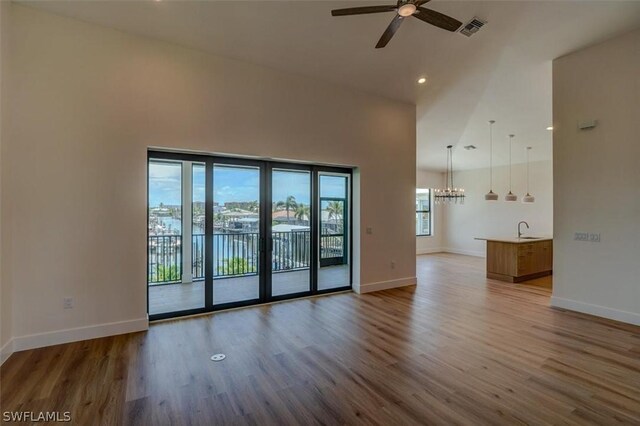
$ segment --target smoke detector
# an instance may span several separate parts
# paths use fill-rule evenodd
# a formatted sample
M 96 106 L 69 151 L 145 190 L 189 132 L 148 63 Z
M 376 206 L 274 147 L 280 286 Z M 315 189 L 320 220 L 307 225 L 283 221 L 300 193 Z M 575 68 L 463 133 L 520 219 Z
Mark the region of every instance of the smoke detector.
M 474 18 L 461 28 L 460 33 L 468 37 L 470 37 L 477 32 L 488 22 L 474 16 Z

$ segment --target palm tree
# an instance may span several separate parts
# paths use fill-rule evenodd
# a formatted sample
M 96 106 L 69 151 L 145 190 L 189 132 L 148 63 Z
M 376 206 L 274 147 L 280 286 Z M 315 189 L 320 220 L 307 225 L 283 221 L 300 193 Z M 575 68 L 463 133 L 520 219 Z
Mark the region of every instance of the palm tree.
M 306 220 L 309 216 L 310 212 L 310 208 L 302 203 L 301 203 L 299 204 L 298 204 L 295 212 L 295 216 L 298 220 L 302 221 Z
M 330 201 L 327 206 L 326 210 L 328 214 L 328 219 L 329 223 L 334 218 L 334 224 L 328 223 L 327 222 L 326 227 L 327 231 L 331 230 L 332 233 L 340 233 L 343 224 L 339 223 L 344 211 L 344 205 L 342 201 Z
M 283 208 L 286 210 L 287 216 L 287 221 L 289 221 L 290 217 L 290 210 L 294 210 L 296 209 L 298 205 L 296 201 L 294 196 L 290 195 L 286 197 L 286 201 L 278 201 L 276 204 L 276 208 Z
M 342 217 L 343 211 L 343 202 L 341 201 L 330 201 L 327 206 L 328 218 L 330 219 L 334 219 L 338 220 Z

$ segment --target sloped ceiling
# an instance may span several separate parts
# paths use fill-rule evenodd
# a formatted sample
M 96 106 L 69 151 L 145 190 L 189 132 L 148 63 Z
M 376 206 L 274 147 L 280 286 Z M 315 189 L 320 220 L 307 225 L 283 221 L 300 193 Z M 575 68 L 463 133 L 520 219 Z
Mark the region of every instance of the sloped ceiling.
M 590 1 L 432 1 L 426 6 L 467 22 L 476 15 L 489 23 L 471 38 L 437 29 L 416 19 L 407 19 L 386 49 L 374 49 L 375 43 L 392 18 L 392 13 L 332 18 L 329 11 L 334 8 L 394 3 L 369 1 L 233 1 L 53 1 L 19 2 L 25 5 L 132 33 L 156 38 L 209 52 L 335 83 L 417 105 L 417 167 L 443 171 L 446 160 L 446 145 L 454 145 L 455 169 L 479 168 L 488 166 L 488 120 L 494 119 L 494 165 L 508 162 L 508 133 L 515 133 L 513 162 L 524 162 L 524 147 L 532 146 L 532 161 L 550 159 L 552 134 L 545 128 L 551 124 L 551 59 L 640 26 L 640 2 Z M 426 76 L 429 82 L 421 86 L 416 83 L 418 76 Z M 479 149 L 467 151 L 462 147 L 471 143 Z

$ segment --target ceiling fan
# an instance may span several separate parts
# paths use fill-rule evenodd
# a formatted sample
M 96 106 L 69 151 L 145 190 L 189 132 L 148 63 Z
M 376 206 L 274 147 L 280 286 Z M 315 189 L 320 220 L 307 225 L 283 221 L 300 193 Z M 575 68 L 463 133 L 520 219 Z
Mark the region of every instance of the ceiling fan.
M 453 32 L 457 30 L 462 24 L 460 21 L 436 11 L 421 7 L 421 6 L 431 0 L 398 0 L 397 5 L 391 5 L 359 7 L 331 10 L 332 16 L 341 16 L 389 12 L 396 12 L 396 15 L 382 35 L 375 47 L 380 48 L 385 47 L 398 29 L 405 18 L 412 16 L 437 27 Z

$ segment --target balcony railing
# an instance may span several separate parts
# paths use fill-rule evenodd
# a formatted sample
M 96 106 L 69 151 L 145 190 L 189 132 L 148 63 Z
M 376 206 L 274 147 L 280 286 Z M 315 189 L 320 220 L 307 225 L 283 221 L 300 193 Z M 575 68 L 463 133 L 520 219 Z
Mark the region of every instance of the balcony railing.
M 321 259 L 332 258 L 342 258 L 344 255 L 344 235 L 340 234 L 330 234 L 326 235 L 321 235 Z
M 152 284 L 159 283 L 176 282 L 180 281 L 182 277 L 181 242 L 181 235 L 163 235 L 161 236 L 149 236 L 148 247 L 148 260 L 149 264 L 148 271 L 148 283 Z
M 259 266 L 259 248 L 260 242 L 258 233 L 227 233 L 229 234 L 214 234 L 214 243 L 213 274 L 214 278 L 219 278 L 257 274 Z M 179 234 L 169 236 L 149 236 L 149 269 L 148 284 L 160 284 L 178 282 L 182 279 L 182 254 L 181 243 L 182 238 Z M 273 232 L 272 263 L 272 271 L 277 272 L 298 270 L 310 268 L 310 231 L 294 231 L 292 232 Z M 205 239 L 204 234 L 193 234 L 192 239 L 192 275 L 195 280 L 204 279 Z
M 292 270 L 296 270 L 309 268 L 310 264 L 310 251 L 311 247 L 310 240 L 310 231 L 295 231 L 291 232 L 273 232 L 272 268 L 273 272 Z

